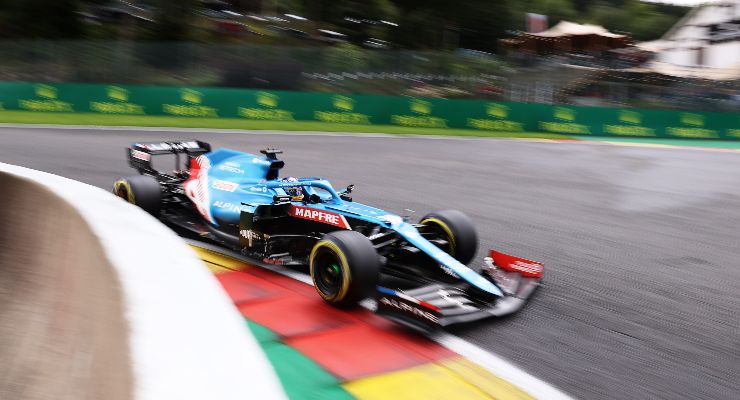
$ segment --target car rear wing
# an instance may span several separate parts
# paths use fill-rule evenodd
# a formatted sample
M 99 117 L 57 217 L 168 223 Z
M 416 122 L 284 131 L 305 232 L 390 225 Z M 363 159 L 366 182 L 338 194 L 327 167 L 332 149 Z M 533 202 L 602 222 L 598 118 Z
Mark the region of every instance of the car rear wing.
M 149 143 L 134 143 L 131 147 L 126 150 L 130 166 L 143 174 L 159 174 L 152 166 L 150 157 L 154 156 L 168 154 L 176 154 L 176 169 L 179 169 L 179 154 L 187 154 L 188 157 L 184 160 L 186 169 L 190 158 L 212 151 L 209 143 L 196 140 L 187 140 L 185 141 L 155 142 Z

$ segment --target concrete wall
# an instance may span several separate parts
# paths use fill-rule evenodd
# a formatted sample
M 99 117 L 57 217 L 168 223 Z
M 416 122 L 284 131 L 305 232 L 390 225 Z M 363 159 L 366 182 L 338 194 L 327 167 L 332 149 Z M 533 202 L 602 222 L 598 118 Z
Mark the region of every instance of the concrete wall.
M 133 398 L 133 383 L 121 289 L 114 269 L 106 258 L 102 247 L 88 225 L 76 211 L 48 189 L 33 182 L 13 175 L 0 174 L 0 186 L 3 198 L 0 210 L 0 366 L 0 399 L 95 399 L 120 400 Z
M 214 277 L 186 244 L 170 230 L 146 213 L 101 189 L 50 174 L 0 163 L 0 330 L 0 399 L 17 400 L 53 399 L 58 400 L 123 400 L 284 399 L 285 394 L 271 366 L 237 310 Z

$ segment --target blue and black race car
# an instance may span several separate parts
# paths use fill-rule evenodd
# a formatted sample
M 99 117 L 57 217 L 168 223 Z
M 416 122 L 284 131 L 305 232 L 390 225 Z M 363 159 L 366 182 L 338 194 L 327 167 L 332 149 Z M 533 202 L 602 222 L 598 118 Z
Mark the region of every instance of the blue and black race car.
M 189 232 L 241 253 L 257 262 L 308 268 L 317 292 L 327 302 L 338 307 L 352 307 L 371 295 L 377 300 L 377 313 L 408 326 L 425 330 L 443 326 L 513 313 L 521 309 L 540 284 L 543 273 L 543 264 L 493 251 L 485 259 L 480 273 L 467 266 L 477 252 L 477 235 L 470 218 L 458 210 L 444 210 L 428 214 L 417 223 L 410 223 L 407 218 L 353 201 L 351 184 L 338 193 L 328 181 L 320 178 L 280 178 L 279 173 L 285 163 L 277 158 L 281 151 L 267 148 L 257 155 L 226 149 L 212 150 L 206 142 L 193 140 L 170 142 L 133 144 L 127 151 L 129 163 L 140 175 L 120 179 L 114 183 L 113 192 L 118 196 L 140 207 L 181 232 Z M 166 154 L 175 155 L 176 169 L 171 173 L 158 172 L 152 165 L 152 157 Z

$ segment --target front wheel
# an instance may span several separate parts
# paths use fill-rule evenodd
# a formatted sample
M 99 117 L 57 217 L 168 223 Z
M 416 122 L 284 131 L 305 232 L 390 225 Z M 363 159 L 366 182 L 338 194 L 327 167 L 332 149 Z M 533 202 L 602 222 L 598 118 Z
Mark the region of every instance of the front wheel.
M 324 301 L 336 307 L 345 308 L 353 307 L 362 300 L 372 294 L 376 287 L 380 272 L 380 258 L 368 238 L 358 232 L 352 231 L 337 231 L 327 234 L 315 244 L 310 254 L 309 267 L 314 286 Z
M 435 233 L 437 237 L 443 239 L 446 244 L 440 248 L 462 263 L 467 264 L 473 259 L 476 253 L 478 244 L 477 234 L 472 221 L 467 215 L 460 211 L 456 210 L 443 210 L 430 213 L 420 220 L 420 224 L 425 226 L 428 231 Z

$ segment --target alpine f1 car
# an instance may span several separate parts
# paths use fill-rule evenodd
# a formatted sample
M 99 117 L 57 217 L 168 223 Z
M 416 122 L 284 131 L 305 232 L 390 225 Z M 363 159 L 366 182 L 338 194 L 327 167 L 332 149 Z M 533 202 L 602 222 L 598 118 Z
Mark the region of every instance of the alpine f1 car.
M 522 308 L 540 284 L 543 274 L 543 264 L 493 251 L 485 258 L 480 274 L 467 266 L 477 252 L 477 235 L 470 218 L 456 209 L 430 213 L 413 224 L 407 218 L 356 202 L 351 199 L 352 184 L 339 192 L 326 180 L 319 178 L 280 178 L 279 173 L 285 163 L 277 158 L 281 151 L 274 149 L 261 150 L 261 156 L 227 149 L 212 150 L 209 144 L 196 140 L 156 143 L 136 143 L 127 149 L 128 162 L 140 175 L 120 179 L 114 183 L 113 191 L 118 196 L 140 207 L 176 229 L 184 230 L 238 252 L 258 262 L 308 268 L 317 292 L 327 302 L 338 307 L 351 307 L 371 295 L 377 300 L 377 313 L 405 325 L 424 330 L 513 313 Z M 152 158 L 164 154 L 174 155 L 176 168 L 171 174 L 153 169 Z

